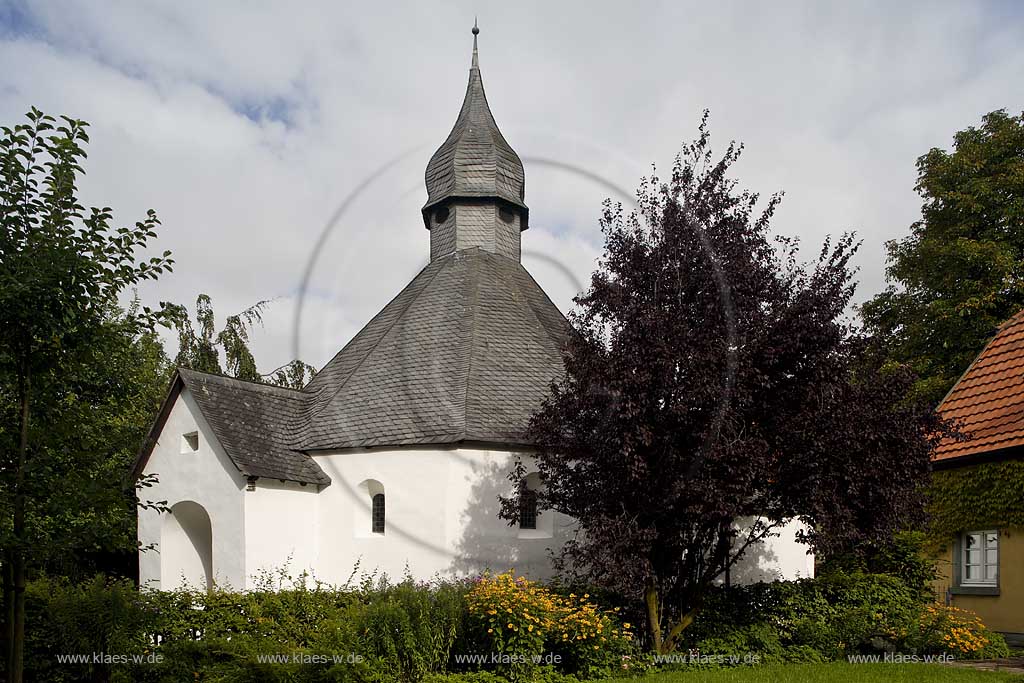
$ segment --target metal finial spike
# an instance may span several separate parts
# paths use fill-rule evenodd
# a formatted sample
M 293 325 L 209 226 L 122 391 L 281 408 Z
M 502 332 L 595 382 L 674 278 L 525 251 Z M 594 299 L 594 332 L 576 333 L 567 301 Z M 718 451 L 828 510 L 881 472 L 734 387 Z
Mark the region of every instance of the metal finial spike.
M 479 33 L 479 29 L 477 25 L 477 20 L 475 16 L 474 22 L 474 26 L 472 30 L 473 36 L 473 47 L 472 62 L 471 69 L 479 69 L 478 51 L 477 42 L 477 37 Z

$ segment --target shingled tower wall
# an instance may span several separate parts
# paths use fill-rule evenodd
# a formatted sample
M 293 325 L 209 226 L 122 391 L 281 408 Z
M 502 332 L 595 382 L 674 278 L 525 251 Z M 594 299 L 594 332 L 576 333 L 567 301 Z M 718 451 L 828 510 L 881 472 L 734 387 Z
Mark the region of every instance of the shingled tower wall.
M 428 163 L 425 178 L 429 198 L 422 211 L 426 228 L 431 231 L 431 260 L 442 258 L 455 252 L 475 247 L 516 260 L 520 259 L 520 232 L 528 228 L 528 209 L 524 203 L 525 175 L 521 160 L 501 134 L 487 103 L 480 71 L 476 37 L 480 30 L 474 26 L 473 55 L 466 95 L 457 120 L 450 134 Z

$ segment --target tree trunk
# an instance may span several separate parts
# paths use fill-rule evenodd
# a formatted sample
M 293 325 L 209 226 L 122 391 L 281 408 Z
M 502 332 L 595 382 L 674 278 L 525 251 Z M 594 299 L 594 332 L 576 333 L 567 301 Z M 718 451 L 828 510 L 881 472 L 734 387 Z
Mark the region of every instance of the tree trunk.
M 14 612 L 14 585 L 12 559 L 10 552 L 5 552 L 3 556 L 3 607 L 4 611 L 3 618 L 3 651 L 5 670 L 9 669 L 12 656 Z
M 662 654 L 662 639 L 660 619 L 658 593 L 656 581 L 652 576 L 648 581 L 645 587 L 644 596 L 648 620 L 648 625 L 653 641 L 653 647 L 656 654 Z
M 10 557 L 11 573 L 13 588 L 13 603 L 8 612 L 11 616 L 11 637 L 8 661 L 8 683 L 23 683 L 25 631 L 25 590 L 26 586 L 25 555 L 25 531 L 26 503 L 24 485 L 28 438 L 30 393 L 30 372 L 25 362 L 19 377 L 20 421 L 20 435 L 15 484 L 13 523 L 14 542 Z

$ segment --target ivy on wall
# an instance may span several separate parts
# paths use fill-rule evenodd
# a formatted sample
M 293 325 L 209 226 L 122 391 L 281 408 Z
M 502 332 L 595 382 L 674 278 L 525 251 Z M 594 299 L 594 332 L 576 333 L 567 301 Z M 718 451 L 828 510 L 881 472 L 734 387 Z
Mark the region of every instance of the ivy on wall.
M 983 528 L 1024 527 L 1024 458 L 934 472 L 929 492 L 928 510 L 930 519 L 928 538 L 936 548 L 946 548 L 958 532 Z

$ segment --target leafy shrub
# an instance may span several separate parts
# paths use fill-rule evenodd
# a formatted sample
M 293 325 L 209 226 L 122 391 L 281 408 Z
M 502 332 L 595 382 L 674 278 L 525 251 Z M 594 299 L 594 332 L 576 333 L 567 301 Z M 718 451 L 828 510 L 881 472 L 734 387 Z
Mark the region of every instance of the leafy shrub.
M 1004 639 L 1000 634 L 989 631 L 978 616 L 972 612 L 954 607 L 933 604 L 924 608 L 918 619 L 904 636 L 906 644 L 916 651 L 933 654 L 949 653 L 963 659 L 1004 657 L 1009 656 L 1009 650 Z
M 757 654 L 762 662 L 815 661 L 843 658 L 847 653 L 873 650 L 878 639 L 893 640 L 906 630 L 921 608 L 916 594 L 903 581 L 887 575 L 836 572 L 814 579 L 759 584 L 715 589 L 708 598 L 704 609 L 684 635 L 684 646 L 703 652 L 726 654 Z
M 868 548 L 863 553 L 828 557 L 819 568 L 820 575 L 827 576 L 838 574 L 886 574 L 899 580 L 924 604 L 935 600 L 933 582 L 937 575 L 932 543 L 923 531 L 906 531 L 895 534 L 888 542 Z
M 618 624 L 613 611 L 602 611 L 589 600 L 590 594 L 562 596 L 536 583 L 507 572 L 496 576 L 486 575 L 479 578 L 467 596 L 468 612 L 478 635 L 476 641 L 486 646 L 481 654 L 488 651 L 508 656 L 501 664 L 501 669 L 514 681 L 533 676 L 540 663 L 554 663 L 561 672 L 573 672 L 585 677 L 605 675 L 621 666 L 623 656 L 633 651 L 630 623 Z
M 140 596 L 131 582 L 126 580 L 108 580 L 101 576 L 79 584 L 44 578 L 29 583 L 26 593 L 26 612 L 28 619 L 26 631 L 26 670 L 31 680 L 61 682 L 83 680 L 131 681 L 123 666 L 104 662 L 69 665 L 58 661 L 58 655 L 95 653 L 149 655 L 152 648 L 146 636 L 152 624 L 152 614 L 146 611 Z
M 415 683 L 421 680 L 427 672 L 440 672 L 445 670 L 453 647 L 462 628 L 465 605 L 463 595 L 464 587 L 460 584 L 416 584 L 408 578 L 401 583 L 391 587 L 384 580 L 356 618 L 357 628 L 363 651 L 380 662 L 387 672 L 400 680 Z

